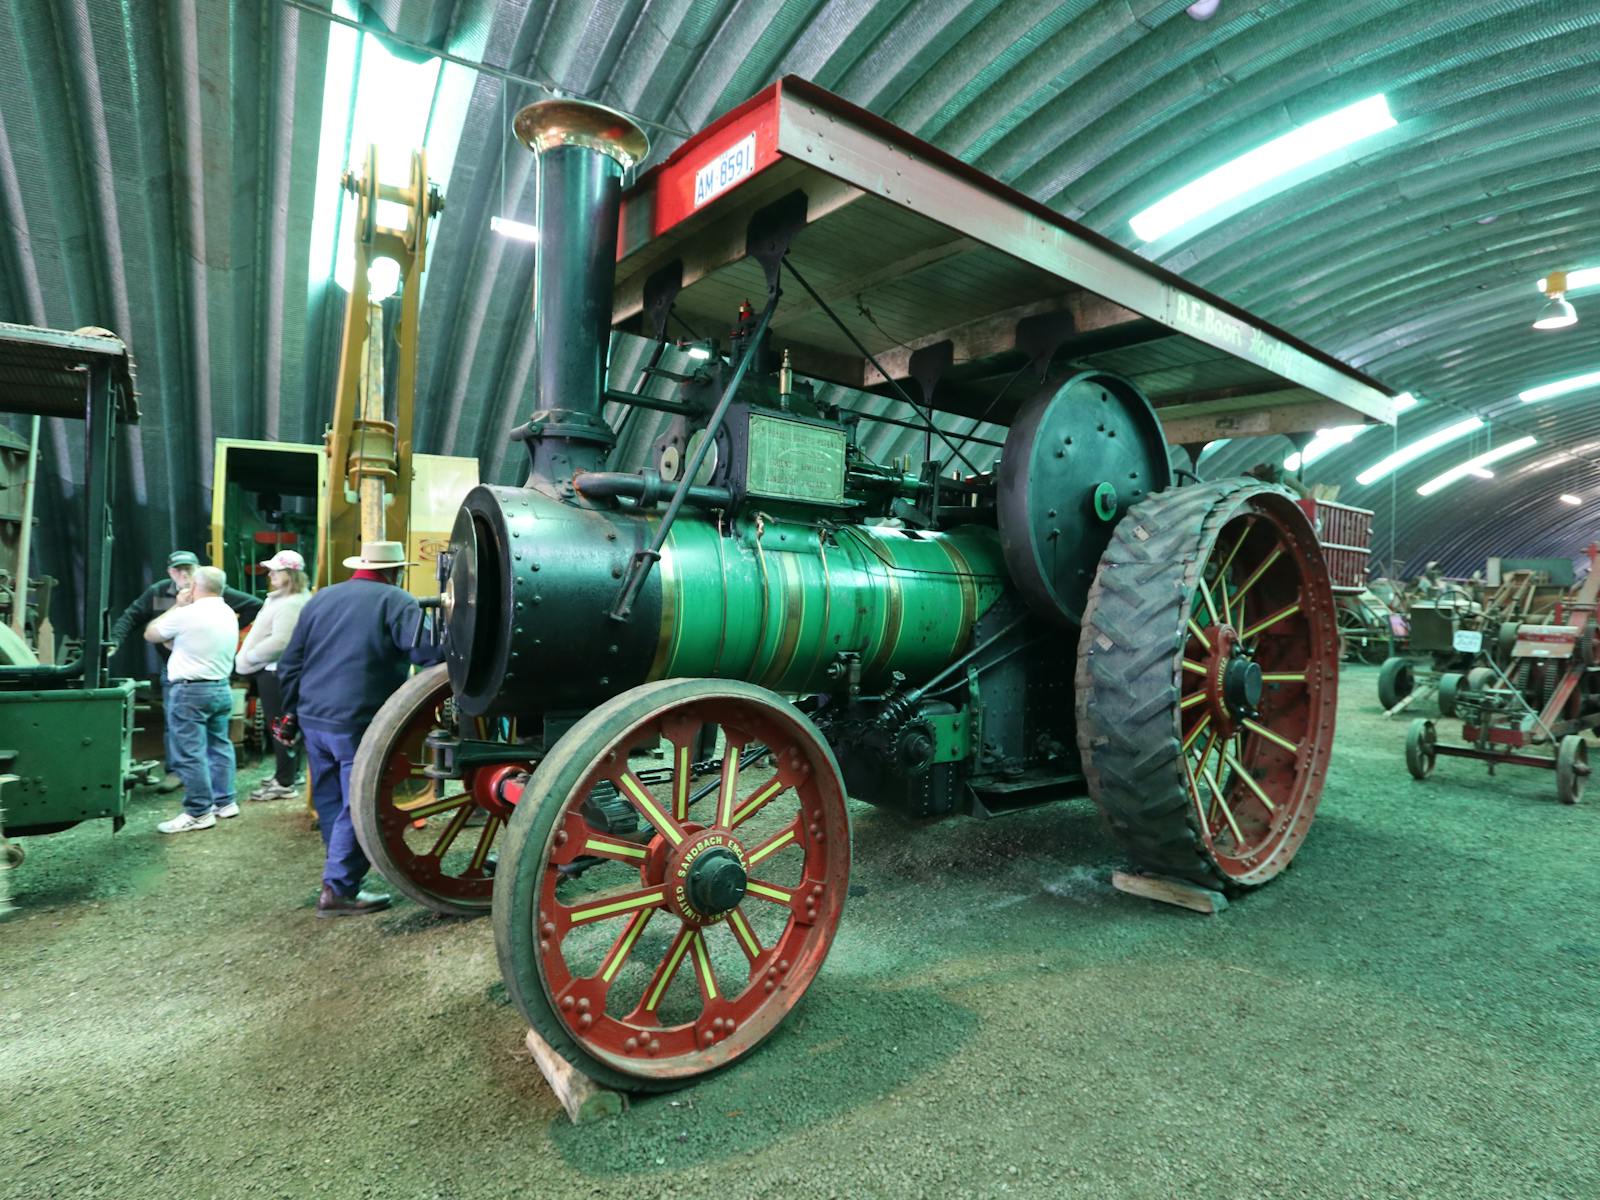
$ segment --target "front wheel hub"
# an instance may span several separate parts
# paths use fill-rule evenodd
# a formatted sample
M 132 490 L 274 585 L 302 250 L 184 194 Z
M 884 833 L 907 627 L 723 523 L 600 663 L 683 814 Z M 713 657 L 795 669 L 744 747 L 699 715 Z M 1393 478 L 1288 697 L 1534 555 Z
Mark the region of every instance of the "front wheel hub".
M 706 852 L 692 865 L 687 882 L 688 899 L 695 909 L 709 917 L 720 916 L 738 905 L 746 890 L 746 873 L 740 860 L 729 850 L 718 848 Z
M 1257 714 L 1263 691 L 1263 676 L 1260 666 L 1236 645 L 1235 654 L 1224 669 L 1222 688 L 1224 701 L 1235 717 L 1251 717 Z

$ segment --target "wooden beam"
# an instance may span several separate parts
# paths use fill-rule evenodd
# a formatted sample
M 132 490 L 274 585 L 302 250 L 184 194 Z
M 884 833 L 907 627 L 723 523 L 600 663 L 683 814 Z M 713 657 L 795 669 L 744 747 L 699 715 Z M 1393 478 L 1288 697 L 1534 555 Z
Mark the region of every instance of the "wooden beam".
M 1359 415 L 1347 406 L 1323 399 L 1306 390 L 1295 388 L 1193 403 L 1186 396 L 1173 397 L 1174 403 L 1157 403 L 1156 407 L 1167 441 L 1174 444 L 1209 441 L 1221 438 L 1261 437 L 1276 434 L 1305 433 L 1336 425 L 1353 423 L 1350 418 Z
M 526 1036 L 526 1043 L 535 1063 L 549 1084 L 573 1124 L 583 1124 L 622 1114 L 626 1107 L 626 1099 L 622 1094 L 602 1087 L 560 1056 L 537 1032 L 530 1028 Z
M 1227 908 L 1227 899 L 1222 893 L 1169 877 L 1127 873 L 1116 870 L 1112 876 L 1112 884 L 1116 889 L 1125 893 L 1213 916 Z
M 1077 335 L 1145 322 L 1138 314 L 1090 293 L 1075 289 L 1041 300 L 984 315 L 887 350 L 877 358 L 887 375 L 881 374 L 869 365 L 864 370 L 860 387 L 871 389 L 881 386 L 889 379 L 908 379 L 910 355 L 921 348 L 949 339 L 954 345 L 956 365 L 1016 351 L 1016 327 L 1024 318 L 1046 314 L 1065 313 L 1071 316 Z

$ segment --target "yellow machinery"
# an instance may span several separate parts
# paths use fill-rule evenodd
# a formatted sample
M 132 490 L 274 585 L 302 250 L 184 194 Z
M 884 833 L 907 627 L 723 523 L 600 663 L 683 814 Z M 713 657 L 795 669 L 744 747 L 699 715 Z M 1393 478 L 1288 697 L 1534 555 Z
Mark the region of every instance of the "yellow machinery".
M 369 146 L 362 174 L 347 172 L 341 185 L 356 197 L 355 270 L 347 302 L 334 413 L 322 446 L 219 438 L 216 444 L 210 560 L 228 572 L 230 582 L 248 591 L 265 591 L 265 578 L 256 564 L 281 548 L 296 548 L 305 558 L 315 587 L 347 578 L 342 560 L 359 552 L 362 541 L 401 541 L 417 566 L 407 570 L 403 586 L 419 597 L 437 597 L 436 564 L 463 496 L 479 482 L 477 459 L 413 453 L 412 439 L 421 280 L 425 267 L 429 220 L 444 208 L 438 189 L 427 180 L 424 154 L 413 152 L 409 183 L 404 187 L 379 183 L 376 148 Z M 400 313 L 392 419 L 385 408 L 383 306 L 372 298 L 368 269 L 384 257 L 397 265 Z M 396 228 L 379 223 L 380 212 L 404 211 L 404 223 Z

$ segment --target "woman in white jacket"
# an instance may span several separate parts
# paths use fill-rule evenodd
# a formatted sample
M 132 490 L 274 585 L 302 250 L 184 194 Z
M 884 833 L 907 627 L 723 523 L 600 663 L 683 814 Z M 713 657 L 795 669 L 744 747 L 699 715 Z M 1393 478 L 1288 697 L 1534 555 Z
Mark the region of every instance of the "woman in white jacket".
M 277 673 L 278 661 L 286 648 L 310 593 L 302 556 L 294 550 L 282 550 L 261 564 L 269 573 L 270 592 L 238 652 L 235 664 L 236 675 L 255 676 L 267 730 L 283 711 Z M 294 797 L 298 794 L 299 747 L 288 747 L 271 737 L 276 757 L 276 770 L 248 798 L 260 801 Z

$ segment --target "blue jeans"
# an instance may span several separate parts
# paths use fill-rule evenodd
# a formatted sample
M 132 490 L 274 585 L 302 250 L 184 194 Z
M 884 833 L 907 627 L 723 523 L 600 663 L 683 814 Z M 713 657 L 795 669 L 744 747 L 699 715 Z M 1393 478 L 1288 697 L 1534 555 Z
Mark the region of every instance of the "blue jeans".
M 323 882 L 341 896 L 349 898 L 357 894 L 370 865 L 355 835 L 348 799 L 348 787 L 353 761 L 361 739 L 361 731 L 316 727 L 303 724 L 302 729 L 312 787 L 312 798 L 326 850 L 326 858 Z
M 161 674 L 160 679 L 164 720 L 163 731 L 164 769 L 169 772 L 176 773 L 177 756 L 173 747 L 172 734 L 173 722 L 171 718 L 171 682 L 167 673 L 167 659 L 163 656 L 161 662 Z
M 209 682 L 172 681 L 168 684 L 167 733 L 173 757 L 172 767 L 184 784 L 184 810 L 196 818 L 235 800 L 235 753 L 228 735 L 233 696 L 226 680 Z

